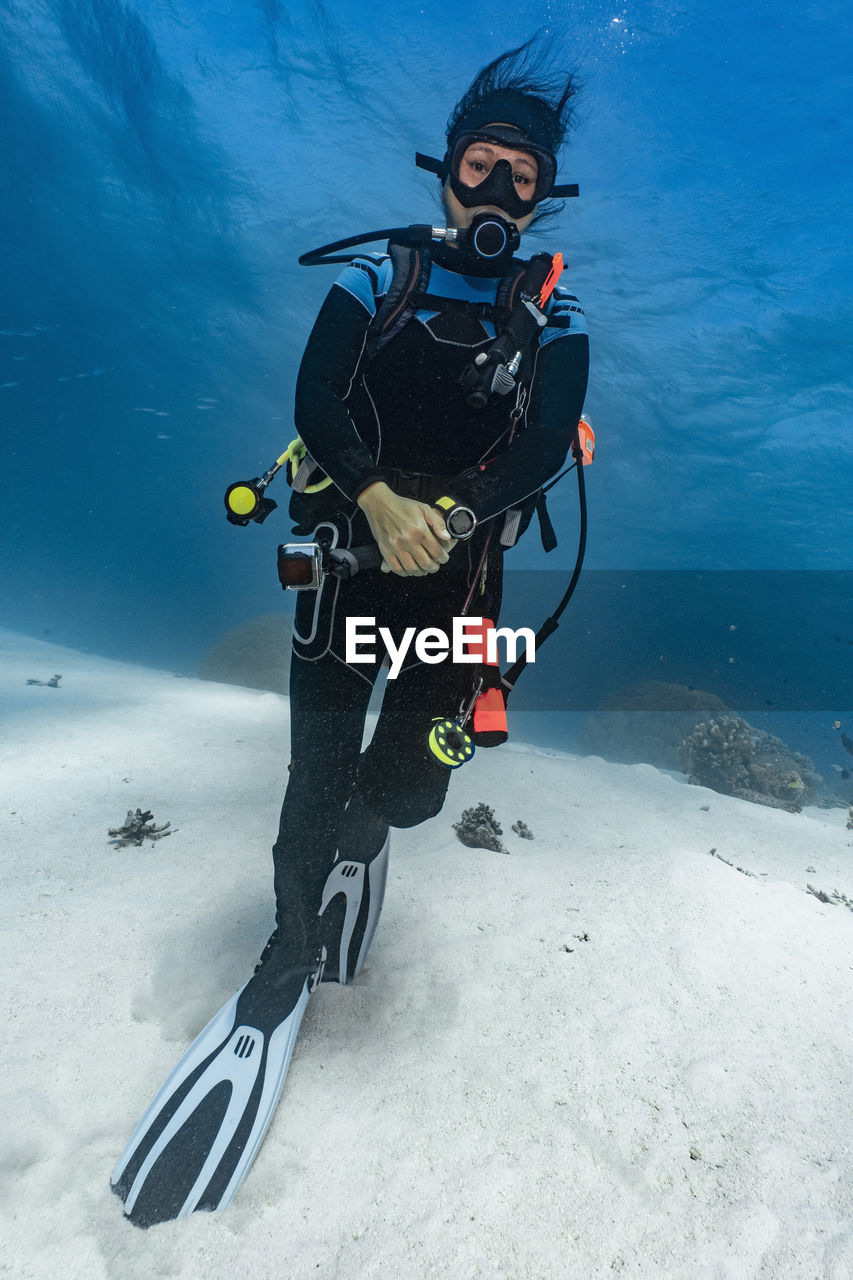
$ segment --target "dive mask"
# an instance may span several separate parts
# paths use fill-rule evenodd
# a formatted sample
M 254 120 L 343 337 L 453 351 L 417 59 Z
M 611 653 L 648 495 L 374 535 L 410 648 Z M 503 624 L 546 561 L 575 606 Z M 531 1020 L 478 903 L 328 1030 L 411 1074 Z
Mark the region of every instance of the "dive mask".
M 463 134 L 456 140 L 449 154 L 448 173 L 451 188 L 458 201 L 466 208 L 482 205 L 495 205 L 514 218 L 520 218 L 532 212 L 536 204 L 547 197 L 553 189 L 556 176 L 556 161 L 550 153 L 530 142 L 515 130 L 498 128 Z M 523 151 L 536 161 L 538 170 L 535 182 L 524 185 L 523 190 L 529 193 L 529 198 L 522 198 L 514 178 L 513 165 L 505 158 L 498 159 L 481 182 L 474 187 L 464 183 L 460 176 L 463 159 L 469 148 L 479 142 L 490 143 Z
M 578 195 L 577 184 L 556 184 L 557 167 L 554 153 L 534 141 L 522 130 L 510 124 L 490 124 L 481 128 L 469 130 L 455 136 L 442 162 L 417 152 L 416 165 L 434 173 L 443 181 L 448 180 L 455 196 L 463 206 L 494 205 L 516 219 L 531 213 L 539 202 L 549 197 L 564 198 Z M 460 180 L 460 166 L 468 147 L 479 140 L 525 152 L 537 160 L 538 174 L 529 199 L 522 199 L 518 194 L 510 163 L 504 159 L 498 160 L 483 181 L 471 188 Z

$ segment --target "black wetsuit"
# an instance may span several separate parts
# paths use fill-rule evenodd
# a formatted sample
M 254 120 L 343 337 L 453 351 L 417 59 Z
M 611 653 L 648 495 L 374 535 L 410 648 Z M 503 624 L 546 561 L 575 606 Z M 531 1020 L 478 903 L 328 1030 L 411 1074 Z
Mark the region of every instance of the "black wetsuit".
M 387 847 L 388 826 L 415 826 L 441 810 L 451 773 L 428 752 L 427 740 L 433 717 L 453 716 L 472 690 L 472 666 L 420 663 L 411 651 L 397 679 L 388 681 L 373 738 L 364 753 L 360 752 L 367 707 L 384 655 L 379 642 L 371 664 L 347 664 L 343 630 L 346 616 L 370 617 L 399 637 L 405 627 L 439 627 L 449 635 L 454 615 L 498 617 L 505 513 L 520 506 L 563 466 L 583 404 L 589 362 L 584 316 L 575 296 L 558 286 L 534 354 L 518 425 L 510 441 L 510 417 L 516 397 L 498 397 L 482 409 L 469 409 L 457 378 L 478 351 L 488 349 L 500 317 L 492 313 L 501 279 L 460 271 L 461 256 L 451 249 L 436 249 L 415 315 L 396 334 L 371 349 L 370 323 L 392 280 L 391 262 L 379 255 L 357 259 L 344 270 L 323 304 L 303 357 L 296 393 L 296 425 L 309 453 L 335 483 L 317 496 L 294 495 L 291 509 L 298 535 L 318 535 L 337 545 L 358 546 L 371 542 L 370 526 L 354 500 L 370 483 L 384 478 L 396 492 L 429 502 L 445 494 L 473 509 L 480 523 L 473 539 L 457 544 L 438 573 L 410 578 L 368 570 L 345 582 L 327 577 L 319 592 L 302 592 L 297 603 L 290 679 L 292 758 L 274 857 L 278 929 L 271 943 L 291 964 L 310 966 L 324 943 L 329 950 L 325 978 L 339 977 L 339 960 L 352 977 L 365 929 L 371 934 L 384 885 L 385 866 L 370 879 L 369 866 Z M 360 877 L 358 895 L 351 894 L 344 881 Z M 343 927 L 347 940 L 342 952 L 337 944 Z M 514 262 L 506 275 L 517 273 L 524 263 Z

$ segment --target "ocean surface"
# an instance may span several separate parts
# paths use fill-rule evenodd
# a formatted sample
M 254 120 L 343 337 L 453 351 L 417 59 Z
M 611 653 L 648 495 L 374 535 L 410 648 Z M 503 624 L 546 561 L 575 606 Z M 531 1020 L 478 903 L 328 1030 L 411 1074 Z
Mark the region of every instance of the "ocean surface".
M 292 438 L 292 395 L 302 349 L 335 268 L 298 268 L 300 252 L 349 233 L 437 218 L 437 181 L 413 166 L 415 150 L 441 155 L 447 113 L 483 63 L 539 30 L 557 60 L 577 68 L 584 84 L 577 129 L 560 169 L 582 192 L 527 248 L 561 250 L 590 325 L 592 364 L 587 412 L 597 430 L 597 460 L 588 470 L 588 565 L 570 612 L 517 693 L 525 736 L 569 747 L 584 713 L 624 685 L 651 679 L 706 689 L 812 757 L 830 779 L 851 763 L 840 734 L 853 735 L 853 436 L 851 422 L 851 11 L 840 3 L 562 3 L 376 4 L 263 0 L 196 6 L 188 2 L 20 0 L 0 12 L 0 131 L 3 160 L 0 277 L 0 409 L 6 494 L 0 557 L 3 626 L 60 644 L 191 675 L 226 630 L 250 617 L 290 607 L 275 579 L 275 545 L 290 538 L 283 482 L 277 511 L 262 528 L 233 529 L 225 520 L 222 494 L 229 481 L 260 474 Z M 579 519 L 571 477 L 550 496 L 560 547 L 545 559 L 533 530 L 509 560 L 508 608 L 516 623 L 537 626 L 560 599 L 574 560 Z

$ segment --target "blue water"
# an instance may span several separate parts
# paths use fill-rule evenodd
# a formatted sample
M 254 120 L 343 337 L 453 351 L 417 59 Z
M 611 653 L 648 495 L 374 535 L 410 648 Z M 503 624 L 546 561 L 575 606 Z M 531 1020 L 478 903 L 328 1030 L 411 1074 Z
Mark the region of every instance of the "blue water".
M 759 651 L 762 682 L 776 690 L 792 671 L 791 620 L 811 606 L 803 572 L 853 570 L 851 332 L 851 22 L 849 5 L 682 3 L 395 3 L 382 16 L 361 1 L 229 3 L 20 0 L 0 13 L 0 127 L 3 161 L 0 280 L 0 393 L 6 481 L 0 578 L 4 625 L 63 643 L 187 672 L 231 624 L 284 606 L 274 574 L 274 547 L 289 531 L 281 512 L 262 528 L 234 529 L 224 521 L 224 485 L 267 467 L 290 439 L 292 395 L 301 349 L 334 269 L 299 269 L 298 253 L 349 232 L 436 217 L 436 181 L 413 166 L 415 149 L 440 154 L 447 112 L 483 62 L 540 29 L 585 81 L 579 128 L 561 166 L 582 192 L 531 248 L 562 249 L 590 324 L 593 364 L 587 410 L 598 431 L 598 458 L 589 473 L 589 568 L 600 571 L 753 571 L 752 607 L 770 620 Z M 849 594 L 841 577 L 817 620 L 827 645 L 807 657 L 823 694 L 803 693 L 796 710 L 825 717 L 850 707 L 846 643 Z M 615 687 L 645 662 L 637 630 L 622 618 L 592 652 L 594 688 Z M 669 662 L 646 678 L 685 680 L 696 627 L 691 605 L 668 616 Z M 568 616 L 558 664 L 533 675 L 546 702 L 561 689 L 586 630 Z M 573 561 L 577 507 L 570 482 L 551 501 L 563 561 Z M 513 555 L 515 569 L 544 566 L 533 534 Z M 768 570 L 793 572 L 781 606 Z M 693 683 L 702 684 L 708 670 L 696 659 Z

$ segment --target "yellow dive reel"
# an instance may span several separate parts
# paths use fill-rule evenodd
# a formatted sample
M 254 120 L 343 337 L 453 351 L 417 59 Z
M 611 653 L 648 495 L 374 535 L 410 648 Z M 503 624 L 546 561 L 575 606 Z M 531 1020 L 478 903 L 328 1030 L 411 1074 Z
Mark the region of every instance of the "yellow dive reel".
M 446 718 L 437 718 L 432 721 L 432 725 L 428 738 L 428 747 L 431 753 L 440 764 L 451 769 L 457 768 L 471 759 L 475 751 L 474 742 L 457 720 Z
M 428 749 L 437 762 L 450 769 L 455 769 L 468 762 L 475 753 L 475 740 L 466 730 L 469 720 L 483 694 L 483 678 L 478 676 L 469 702 L 461 709 L 456 719 L 437 717 L 433 719 L 428 737 Z

